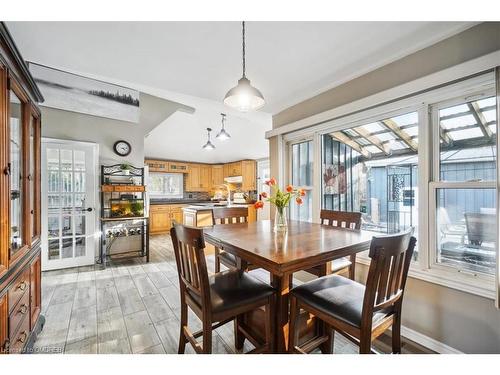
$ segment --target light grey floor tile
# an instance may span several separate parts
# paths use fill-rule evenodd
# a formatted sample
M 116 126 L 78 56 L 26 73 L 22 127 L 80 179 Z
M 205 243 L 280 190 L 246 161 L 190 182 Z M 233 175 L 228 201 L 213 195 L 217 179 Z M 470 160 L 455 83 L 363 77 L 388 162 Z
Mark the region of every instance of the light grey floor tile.
M 171 266 L 168 262 L 162 262 L 157 264 L 157 268 L 166 275 L 167 278 L 177 278 L 178 276 L 176 268 Z
M 155 272 L 159 272 L 160 271 L 158 267 L 157 268 L 157 264 L 153 263 L 147 263 L 142 265 L 143 270 L 147 273 Z
M 78 287 L 76 291 L 73 309 L 77 309 L 91 306 L 95 306 L 97 302 L 96 297 L 96 292 L 95 281 L 91 281 L 92 285 L 88 286 L 80 287 L 80 283 L 77 283 Z
M 161 343 L 153 324 L 146 311 L 142 311 L 125 316 L 125 322 L 132 350 L 133 353 L 137 353 Z
M 94 336 L 75 342 L 67 343 L 64 353 L 67 354 L 97 354 L 97 340 L 96 336 Z
M 68 302 L 56 305 L 51 305 L 48 307 L 45 315 L 46 321 L 43 329 L 33 347 L 41 352 L 63 351 L 65 346 L 71 315 L 73 302 Z
M 132 288 L 134 289 L 129 289 L 118 291 L 118 295 L 120 303 L 121 308 L 124 315 L 126 315 L 145 310 L 145 307 L 142 300 L 140 295 L 136 288 Z
M 76 287 L 77 283 L 75 282 L 68 283 L 62 284 L 56 287 L 52 296 L 51 303 L 53 305 L 55 305 L 69 302 L 73 302 L 76 292 Z
M 172 285 L 171 281 L 168 278 L 166 273 L 162 272 L 152 272 L 154 273 L 149 273 L 147 274 L 149 278 L 158 290 L 159 289 Z
M 67 340 L 68 342 L 73 343 L 90 337 L 97 336 L 97 315 L 96 306 L 89 307 L 78 309 L 72 311 Z
M 180 305 L 180 293 L 178 288 L 177 288 L 173 285 L 167 287 L 159 289 L 160 293 L 167 303 L 172 309 L 176 309 L 181 306 Z
M 146 274 L 144 275 L 137 275 L 133 277 L 133 280 L 140 295 L 140 296 L 144 298 L 144 297 L 154 295 L 159 293 L 158 289 L 155 286 L 152 282 L 147 276 Z
M 130 276 L 130 274 L 127 268 L 128 267 L 113 267 L 111 268 L 113 275 L 113 277 Z
M 176 354 L 178 351 L 178 343 L 180 331 L 180 324 L 179 320 L 175 317 L 173 317 L 161 322 L 155 324 L 156 330 L 161 340 L 166 353 L 171 354 Z
M 160 344 L 153 347 L 148 348 L 138 353 L 139 354 L 166 354 L 164 349 L 162 345 Z
M 122 276 L 114 278 L 116 288 L 118 292 L 125 290 L 135 289 L 136 287 L 131 276 L 129 275 L 124 275 L 126 276 Z
M 157 294 L 158 295 L 149 296 L 142 298 L 151 319 L 154 323 L 171 318 L 175 316 L 173 312 L 167 304 L 161 295 Z
M 97 289 L 97 312 L 107 310 L 114 307 L 120 307 L 120 304 L 118 294 L 116 288 L 114 286 L 107 288 L 101 288 Z
M 145 272 L 142 266 L 143 265 L 133 265 L 128 267 L 128 272 L 129 270 L 130 275 L 145 274 Z
M 98 343 L 98 350 L 99 354 L 132 354 L 129 341 L 127 337 L 125 338 L 116 339 Z
M 108 268 L 103 270 L 95 271 L 96 279 L 96 285 L 97 289 L 111 287 L 115 285 L 114 282 L 114 276 L 113 278 L 112 270 Z

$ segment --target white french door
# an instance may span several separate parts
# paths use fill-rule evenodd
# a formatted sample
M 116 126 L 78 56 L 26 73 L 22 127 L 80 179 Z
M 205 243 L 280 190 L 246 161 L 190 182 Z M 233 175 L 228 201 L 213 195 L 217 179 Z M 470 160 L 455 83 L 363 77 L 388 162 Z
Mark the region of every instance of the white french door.
M 97 145 L 88 143 L 42 139 L 42 266 L 42 270 L 50 270 L 94 264 L 96 247 L 98 236 L 97 230 L 96 193 Z

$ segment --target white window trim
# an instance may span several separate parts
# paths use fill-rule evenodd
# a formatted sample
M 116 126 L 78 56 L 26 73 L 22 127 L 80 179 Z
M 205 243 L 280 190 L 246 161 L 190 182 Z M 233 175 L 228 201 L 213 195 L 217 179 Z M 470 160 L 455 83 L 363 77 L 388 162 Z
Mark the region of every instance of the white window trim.
M 285 134 L 278 134 L 278 138 L 282 139 L 288 145 L 312 139 L 314 148 L 313 175 L 316 181 L 321 181 L 321 135 L 366 124 L 384 117 L 388 118 L 414 111 L 418 111 L 419 121 L 419 155 L 418 162 L 420 203 L 427 200 L 428 204 L 421 204 L 419 209 L 418 247 L 427 251 L 419 251 L 419 259 L 411 264 L 409 273 L 410 277 L 492 299 L 496 297 L 495 284 L 489 276 L 484 275 L 476 276 L 448 267 L 431 264 L 431 243 L 433 242 L 431 222 L 436 219 L 430 207 L 430 202 L 436 202 L 431 198 L 432 174 L 436 167 L 431 166 L 433 142 L 430 116 L 429 112 L 432 104 L 460 97 L 468 97 L 483 92 L 491 92 L 494 86 L 494 72 L 489 72 L 472 78 L 386 104 L 318 124 L 308 128 Z M 313 222 L 319 222 L 319 213 L 321 209 L 321 184 L 315 184 L 313 188 Z M 285 169 L 287 180 L 290 176 L 290 147 L 284 148 L 288 154 L 285 158 L 288 163 Z M 370 264 L 367 254 L 361 253 L 357 258 L 357 262 L 364 264 Z M 497 177 L 497 183 L 493 182 L 494 188 L 500 179 Z M 480 186 L 485 187 L 484 182 Z

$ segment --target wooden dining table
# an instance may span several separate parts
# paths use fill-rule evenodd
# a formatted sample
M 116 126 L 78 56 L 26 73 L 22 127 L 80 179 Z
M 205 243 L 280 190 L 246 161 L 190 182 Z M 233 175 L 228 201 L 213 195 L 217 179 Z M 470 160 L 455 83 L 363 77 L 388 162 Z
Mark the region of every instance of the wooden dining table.
M 226 225 L 218 225 L 204 229 L 205 241 L 238 257 L 241 261 L 240 268 L 245 269 L 248 263 L 269 271 L 271 284 L 277 291 L 275 330 L 275 352 L 282 353 L 287 352 L 287 345 L 289 314 L 289 303 L 290 277 L 293 273 L 316 266 L 323 266 L 322 271 L 323 276 L 328 273 L 327 262 L 367 250 L 375 232 L 333 227 L 319 224 L 299 221 L 288 221 L 288 231 L 276 234 L 273 230 L 273 222 L 269 220 L 262 220 L 257 222 Z

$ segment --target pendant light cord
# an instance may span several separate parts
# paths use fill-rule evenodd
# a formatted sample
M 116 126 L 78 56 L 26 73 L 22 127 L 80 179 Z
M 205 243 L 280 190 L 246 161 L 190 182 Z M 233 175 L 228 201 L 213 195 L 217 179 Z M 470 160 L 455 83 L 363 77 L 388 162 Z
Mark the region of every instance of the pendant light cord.
M 246 76 L 246 65 L 245 52 L 246 54 L 245 48 L 246 50 L 245 41 L 245 21 L 242 21 L 242 57 L 243 75 L 244 79 Z

